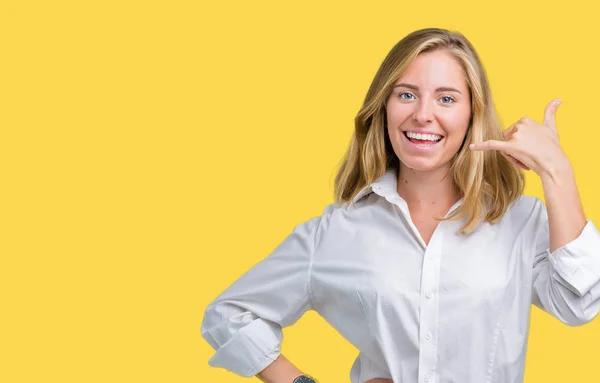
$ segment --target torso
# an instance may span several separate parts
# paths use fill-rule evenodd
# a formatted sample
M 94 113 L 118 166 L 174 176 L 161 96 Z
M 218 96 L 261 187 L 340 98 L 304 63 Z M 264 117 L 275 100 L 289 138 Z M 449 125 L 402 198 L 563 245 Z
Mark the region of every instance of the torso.
M 432 236 L 440 222 L 434 218 L 442 218 L 446 216 L 450 209 L 460 198 L 458 195 L 453 198 L 449 199 L 444 198 L 447 202 L 438 201 L 438 204 L 427 204 L 420 201 L 411 201 L 405 198 L 410 215 L 412 221 L 422 238 L 426 246 L 428 245 Z
M 440 221 L 436 220 L 435 217 L 441 218 L 445 216 L 450 208 L 450 206 L 446 209 L 442 211 L 435 211 L 431 209 L 420 209 L 416 206 L 409 205 L 409 210 L 411 218 L 414 224 L 426 245 L 428 245 L 432 236 Z
M 411 212 L 411 217 L 415 226 L 419 232 L 426 245 L 428 245 L 431 238 L 435 230 L 439 223 L 439 221 L 434 219 L 431 214 L 417 214 L 413 215 Z
M 406 224 L 403 202 L 391 206 L 387 199 L 374 193 L 357 202 L 354 207 L 333 205 L 325 214 L 313 259 L 310 280 L 314 309 L 343 336 L 362 352 L 352 382 L 359 383 L 362 371 L 373 372 L 370 376 L 402 381 L 417 381 L 423 358 L 419 358 L 420 346 L 430 347 L 433 341 L 441 351 L 428 369 L 434 370 L 439 365 L 439 381 L 472 382 L 489 380 L 490 372 L 501 378 L 508 376 L 519 382 L 520 362 L 526 342 L 526 329 L 532 302 L 532 270 L 537 238 L 534 218 L 539 214 L 534 198 L 524 199 L 511 206 L 498 224 L 481 223 L 469 236 L 455 235 L 464 222 L 455 220 L 439 223 L 434 217 L 444 218 L 450 207 L 436 200 L 436 208 L 408 205 L 412 223 L 429 248 L 425 249 Z M 470 369 L 474 359 L 481 368 Z M 494 369 L 490 370 L 490 361 L 495 362 Z M 421 339 L 420 330 L 427 337 Z M 403 363 L 387 363 L 391 360 Z

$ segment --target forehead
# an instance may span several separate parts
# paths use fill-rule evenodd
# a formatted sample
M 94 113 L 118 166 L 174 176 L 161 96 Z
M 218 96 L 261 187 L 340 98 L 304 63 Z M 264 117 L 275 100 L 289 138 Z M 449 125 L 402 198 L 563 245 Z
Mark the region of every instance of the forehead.
M 421 53 L 410 63 L 407 69 L 395 83 L 409 83 L 421 87 L 429 87 L 433 88 L 445 86 L 450 86 L 462 90 L 467 89 L 467 83 L 465 73 L 460 63 L 448 51 L 442 50 L 437 50 L 429 52 Z

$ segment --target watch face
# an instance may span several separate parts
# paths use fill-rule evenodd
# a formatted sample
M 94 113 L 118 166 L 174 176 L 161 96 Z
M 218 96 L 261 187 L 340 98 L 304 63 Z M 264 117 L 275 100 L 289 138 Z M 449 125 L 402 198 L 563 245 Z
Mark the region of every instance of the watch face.
M 296 378 L 293 383 L 317 383 L 313 379 L 307 376 L 303 375 Z

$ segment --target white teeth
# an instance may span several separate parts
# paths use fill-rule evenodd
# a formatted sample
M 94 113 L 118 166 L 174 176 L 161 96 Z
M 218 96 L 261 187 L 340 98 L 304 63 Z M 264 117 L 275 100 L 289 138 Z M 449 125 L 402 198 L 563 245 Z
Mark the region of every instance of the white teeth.
M 407 137 L 416 139 L 420 140 L 437 141 L 442 138 L 442 136 L 431 134 L 424 134 L 409 132 L 407 132 Z

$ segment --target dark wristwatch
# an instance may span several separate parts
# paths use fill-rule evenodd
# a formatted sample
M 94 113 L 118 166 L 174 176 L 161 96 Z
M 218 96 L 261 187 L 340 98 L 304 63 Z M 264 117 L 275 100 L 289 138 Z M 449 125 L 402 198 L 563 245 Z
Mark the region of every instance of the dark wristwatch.
M 318 383 L 318 381 L 309 375 L 304 374 L 295 378 L 292 383 Z

